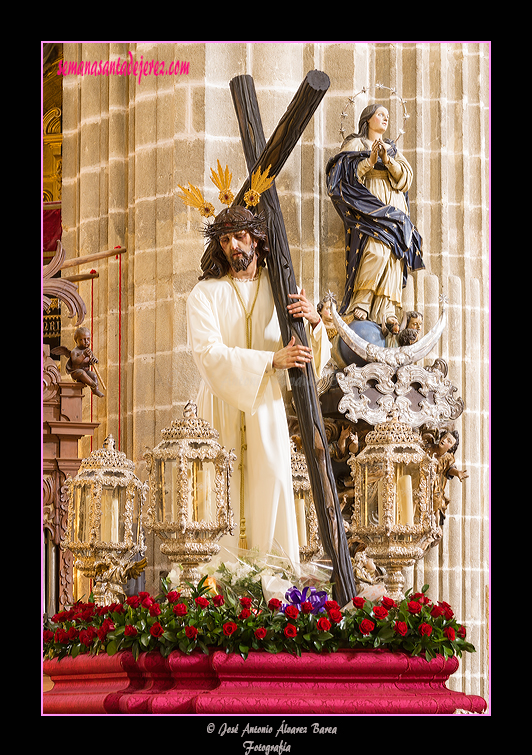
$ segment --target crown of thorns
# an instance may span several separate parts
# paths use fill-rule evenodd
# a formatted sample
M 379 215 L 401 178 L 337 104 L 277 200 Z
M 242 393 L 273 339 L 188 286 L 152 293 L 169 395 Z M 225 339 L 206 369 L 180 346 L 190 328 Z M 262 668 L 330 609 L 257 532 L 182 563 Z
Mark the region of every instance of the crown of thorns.
M 230 228 L 232 233 L 241 230 L 259 233 L 263 233 L 264 219 L 263 214 L 255 215 L 248 208 L 255 207 L 259 202 L 262 193 L 271 187 L 275 176 L 269 176 L 271 165 L 262 173 L 260 166 L 252 173 L 249 190 L 243 196 L 245 208 L 240 208 L 242 213 L 234 212 L 229 219 L 227 211 L 220 213 L 217 220 L 205 225 L 203 231 L 204 235 L 211 240 Z M 178 197 L 187 205 L 197 209 L 203 218 L 215 217 L 215 207 L 204 199 L 201 189 L 188 183 L 188 189 L 178 185 L 183 194 Z M 211 180 L 219 190 L 219 200 L 224 204 L 230 207 L 234 199 L 234 195 L 230 188 L 232 176 L 227 165 L 224 172 L 218 159 L 216 173 L 211 167 Z

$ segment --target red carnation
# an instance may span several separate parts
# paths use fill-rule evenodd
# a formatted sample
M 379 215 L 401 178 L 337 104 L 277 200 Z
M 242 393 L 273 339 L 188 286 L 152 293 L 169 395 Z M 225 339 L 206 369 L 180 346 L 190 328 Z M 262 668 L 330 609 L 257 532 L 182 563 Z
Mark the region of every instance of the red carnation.
M 444 630 L 444 634 L 448 640 L 453 641 L 456 639 L 456 635 L 455 631 L 453 627 L 446 627 Z
M 72 620 L 74 613 L 71 609 L 71 611 L 63 611 L 56 614 L 51 618 L 54 623 L 60 623 L 66 621 Z
M 359 628 L 362 634 L 367 635 L 371 633 L 375 627 L 375 626 L 374 622 L 368 619 L 364 619 L 359 623 Z
M 150 629 L 150 633 L 153 637 L 157 638 L 162 636 L 164 632 L 164 629 L 159 622 L 155 622 Z
M 406 623 L 402 621 L 396 621 L 394 625 L 394 629 L 395 633 L 405 637 L 408 631 L 408 627 Z
M 333 608 L 328 611 L 328 613 L 329 617 L 332 622 L 337 623 L 341 622 L 343 617 L 340 610 Z
M 88 628 L 80 631 L 79 639 L 81 644 L 88 646 L 92 644 L 93 640 L 96 635 L 96 631 L 93 626 Z
M 284 612 L 287 617 L 292 619 L 296 619 L 298 617 L 299 613 L 298 609 L 293 605 L 289 605 L 285 608 Z
M 419 593 L 419 592 L 412 595 L 411 598 L 413 600 L 420 603 L 420 604 L 425 605 L 431 603 L 431 600 L 423 593 Z
M 381 620 L 385 619 L 388 615 L 388 610 L 383 606 L 375 606 L 373 610 L 373 613 L 376 619 Z
M 105 619 L 101 627 L 97 631 L 98 636 L 101 641 L 104 641 L 107 635 L 111 631 L 115 629 L 114 625 L 112 621 L 108 619 Z
M 441 608 L 446 620 L 450 620 L 454 617 L 454 613 L 450 605 L 444 601 L 440 601 L 439 604 Z

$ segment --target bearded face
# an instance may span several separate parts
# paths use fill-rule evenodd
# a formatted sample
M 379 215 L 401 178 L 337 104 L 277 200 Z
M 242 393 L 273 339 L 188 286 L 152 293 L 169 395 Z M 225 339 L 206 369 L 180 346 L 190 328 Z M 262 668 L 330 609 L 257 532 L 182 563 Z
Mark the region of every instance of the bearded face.
M 223 251 L 233 271 L 238 272 L 247 270 L 254 258 L 256 244 L 248 231 L 239 231 L 235 233 L 227 233 L 220 236 L 219 241 Z

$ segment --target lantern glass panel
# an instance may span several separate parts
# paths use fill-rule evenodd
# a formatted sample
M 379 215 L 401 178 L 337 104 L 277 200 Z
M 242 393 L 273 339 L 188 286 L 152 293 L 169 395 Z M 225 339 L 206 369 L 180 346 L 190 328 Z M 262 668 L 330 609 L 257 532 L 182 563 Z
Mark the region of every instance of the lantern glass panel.
M 119 485 L 112 487 L 103 487 L 101 497 L 100 540 L 103 542 L 110 542 L 117 543 L 125 541 L 126 487 Z
M 169 524 L 178 520 L 179 512 L 178 508 L 179 494 L 179 479 L 177 459 L 167 459 L 165 460 L 158 460 L 156 468 L 156 489 L 157 493 L 156 512 L 156 519 L 159 524 Z
M 90 489 L 82 485 L 75 485 L 73 491 L 73 505 L 74 511 L 71 526 L 71 540 L 75 543 L 81 543 L 88 542 L 90 537 Z
M 420 483 L 420 478 L 419 465 L 415 463 L 406 463 L 400 462 L 395 464 L 396 474 L 396 522 L 400 524 L 410 525 L 414 524 L 415 507 L 414 503 L 415 495 Z
M 362 483 L 364 494 L 362 498 L 362 526 L 375 525 L 379 523 L 379 518 L 383 493 L 383 487 L 385 472 L 383 463 L 373 461 L 371 464 L 365 465 L 362 470 L 363 479 Z
M 308 494 L 306 496 L 304 490 L 294 491 L 294 498 L 296 517 L 296 521 L 298 537 L 299 547 L 307 547 L 309 538 L 308 527 L 307 523 L 308 519 L 307 512 L 309 507 Z
M 189 463 L 188 472 L 188 519 L 191 521 L 199 521 L 216 522 L 216 503 L 215 484 L 216 470 L 213 462 L 194 459 Z
M 141 497 L 138 490 L 135 490 L 133 498 L 132 528 L 132 536 L 135 543 L 141 543 Z

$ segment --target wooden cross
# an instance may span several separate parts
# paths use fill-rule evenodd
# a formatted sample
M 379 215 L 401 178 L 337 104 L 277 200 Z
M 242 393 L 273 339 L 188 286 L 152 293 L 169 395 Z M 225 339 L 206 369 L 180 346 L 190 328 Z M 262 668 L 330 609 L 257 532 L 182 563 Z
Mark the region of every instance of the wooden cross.
M 294 368 L 289 371 L 290 381 L 299 422 L 301 436 L 306 458 L 322 544 L 333 565 L 333 596 L 341 606 L 347 604 L 356 592 L 352 566 L 344 527 L 312 365 L 307 365 L 305 370 Z M 330 85 L 329 77 L 321 71 L 312 71 L 308 73 L 270 139 L 266 144 L 252 76 L 238 76 L 229 83 L 237 116 L 245 156 L 250 176 L 259 166 L 263 172 L 271 165 L 270 174 L 277 176 L 299 139 Z M 290 316 L 286 309 L 289 294 L 298 292 L 286 232 L 275 183 L 271 188 L 262 194 L 259 209 L 265 213 L 270 252 L 267 258 L 267 265 L 284 345 L 295 335 L 297 342 L 308 345 L 303 322 Z M 234 205 L 241 205 L 250 183 L 249 177 L 234 200 Z

